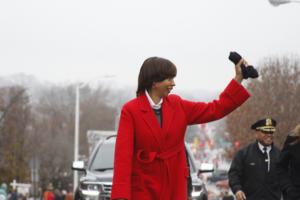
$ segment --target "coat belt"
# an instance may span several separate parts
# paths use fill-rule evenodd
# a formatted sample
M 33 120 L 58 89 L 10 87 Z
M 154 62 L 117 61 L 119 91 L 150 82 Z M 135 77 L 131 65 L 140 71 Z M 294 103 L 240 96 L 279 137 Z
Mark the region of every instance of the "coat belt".
M 139 162 L 144 163 L 149 163 L 153 162 L 153 160 L 157 159 L 162 160 L 166 160 L 177 155 L 178 153 L 184 149 L 184 145 L 182 144 L 180 144 L 173 147 L 162 152 L 158 152 L 150 151 L 150 152 L 143 149 L 138 150 L 137 153 L 137 158 Z
M 184 144 L 182 143 L 178 145 L 177 145 L 162 152 L 154 152 L 152 151 L 150 152 L 142 149 L 137 151 L 137 160 L 140 162 L 145 164 L 153 162 L 155 159 L 163 161 L 161 163 L 161 167 L 164 168 L 165 172 L 161 177 L 162 179 L 162 188 L 161 193 L 160 200 L 171 200 L 172 198 L 172 192 L 168 189 L 167 188 L 171 186 L 173 181 L 172 180 L 172 179 L 177 177 L 172 177 L 170 167 L 170 163 L 166 161 L 168 161 L 168 160 L 184 150 Z

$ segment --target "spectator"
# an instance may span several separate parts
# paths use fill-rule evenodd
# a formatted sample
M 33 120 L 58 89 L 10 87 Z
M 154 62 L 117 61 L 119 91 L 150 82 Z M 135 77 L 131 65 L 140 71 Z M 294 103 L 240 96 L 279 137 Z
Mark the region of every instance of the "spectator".
M 53 188 L 54 190 L 52 183 L 49 183 L 47 187 L 45 192 L 43 194 L 43 200 L 55 200 L 55 196 L 53 192 Z
M 299 172 L 300 166 L 300 124 L 298 124 L 291 132 L 291 134 L 287 136 L 283 149 L 281 151 L 279 160 L 278 164 L 278 168 L 281 184 L 284 192 L 285 200 L 299 200 L 300 198 L 300 170 Z

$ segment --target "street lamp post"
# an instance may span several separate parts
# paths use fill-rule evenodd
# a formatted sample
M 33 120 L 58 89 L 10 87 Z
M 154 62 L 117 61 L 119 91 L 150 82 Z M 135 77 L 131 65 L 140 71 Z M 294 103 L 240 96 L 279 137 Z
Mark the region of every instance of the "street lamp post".
M 74 142 L 74 161 L 78 161 L 78 155 L 79 149 L 78 151 L 79 145 L 78 146 L 79 142 L 79 110 L 80 92 L 79 92 L 81 84 L 77 84 L 76 87 L 76 92 L 75 109 L 75 125 Z M 78 184 L 78 171 L 75 170 L 74 172 L 73 187 L 73 188 L 74 193 L 76 189 Z
M 274 6 L 278 6 L 282 4 L 290 3 L 294 2 L 295 3 L 300 3 L 300 0 L 269 0 L 270 4 L 272 4 Z

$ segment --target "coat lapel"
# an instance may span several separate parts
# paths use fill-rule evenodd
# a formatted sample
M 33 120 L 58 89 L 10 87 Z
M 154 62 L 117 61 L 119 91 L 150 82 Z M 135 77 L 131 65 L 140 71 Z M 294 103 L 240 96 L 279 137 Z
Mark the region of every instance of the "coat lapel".
M 142 117 L 145 122 L 151 131 L 155 139 L 158 143 L 161 148 L 162 142 L 162 138 L 163 140 L 162 133 L 162 129 L 161 129 L 158 121 L 148 101 L 147 97 L 143 94 L 142 95 L 138 97 L 140 101 L 140 108 L 142 115 Z

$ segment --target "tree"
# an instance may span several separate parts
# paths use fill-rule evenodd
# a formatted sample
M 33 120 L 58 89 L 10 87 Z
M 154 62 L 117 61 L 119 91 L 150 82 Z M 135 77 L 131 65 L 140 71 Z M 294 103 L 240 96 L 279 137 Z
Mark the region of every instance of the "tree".
M 0 88 L 0 182 L 4 182 L 8 183 L 15 179 L 19 182 L 30 182 L 31 177 L 29 164 L 31 160 L 37 160 L 40 166 L 38 171 L 40 179 L 39 185 L 43 188 L 51 181 L 55 187 L 69 188 L 69 184 L 73 182 L 73 173 L 71 169 L 72 162 L 74 158 L 75 92 L 75 85 L 55 85 L 47 84 L 45 85 L 35 85 L 36 90 L 28 90 L 23 87 L 17 86 L 7 86 Z M 119 106 L 117 104 L 124 100 L 123 92 L 115 93 L 108 87 L 99 85 L 92 88 L 87 86 L 80 89 L 80 145 L 79 154 L 88 156 L 88 146 L 86 134 L 88 130 L 115 130 L 115 120 Z
M 80 106 L 81 110 L 80 115 L 80 131 L 81 135 L 80 140 L 81 145 L 80 146 L 80 153 L 88 156 L 88 147 L 87 138 L 86 134 L 88 130 L 115 130 L 116 124 L 117 112 L 118 108 L 114 106 L 111 102 L 117 97 L 111 94 L 109 88 L 105 88 L 100 85 L 93 89 L 89 87 L 85 87 L 81 89 L 81 99 Z
M 299 113 L 300 107 L 299 101 L 300 97 L 300 68 L 299 64 L 300 62 L 299 58 L 290 56 L 291 57 L 280 57 L 282 58 L 274 57 L 268 58 L 263 61 L 259 69 L 260 77 L 250 82 L 247 87 L 251 94 L 251 98 L 243 105 L 226 118 L 226 130 L 230 135 L 231 143 L 239 142 L 242 147 L 254 140 L 250 130 L 251 123 L 252 124 L 259 119 L 267 117 L 272 117 L 278 122 L 277 129 L 274 140 L 278 147 L 282 145 L 286 136 L 293 127 L 300 122 L 300 117 Z
M 66 187 L 65 183 L 70 183 L 73 179 L 71 168 L 72 162 L 74 158 L 74 143 L 75 89 L 75 85 L 70 85 L 66 86 L 55 86 L 43 91 L 43 94 L 37 104 L 34 105 L 35 122 L 34 127 L 34 132 L 36 132 L 39 143 L 35 146 L 37 154 L 41 164 L 40 171 L 40 178 L 44 181 L 42 186 L 44 186 L 49 182 L 53 182 L 56 187 Z M 88 146 L 86 134 L 88 130 L 94 129 L 109 130 L 113 130 L 115 127 L 114 118 L 115 120 L 116 110 L 113 106 L 109 104 L 112 97 L 109 90 L 99 86 L 93 89 L 87 86 L 80 89 L 80 132 L 79 137 L 80 145 L 79 154 L 82 155 L 88 156 Z M 61 181 L 64 180 L 65 184 Z
M 38 159 L 40 163 L 40 179 L 44 181 L 40 183 L 43 189 L 48 183 L 52 182 L 57 188 L 58 186 L 65 187 L 61 185 L 60 180 L 66 179 L 66 182 L 71 182 L 72 178 L 71 164 L 73 159 L 74 114 L 75 102 L 74 86 L 68 85 L 70 86 L 52 86 L 49 88 L 42 90 L 40 97 L 36 104 L 33 105 L 34 118 L 33 133 L 35 136 L 37 142 L 34 148 L 35 155 Z
M 13 179 L 17 179 L 19 181 L 28 181 L 30 172 L 28 165 L 28 152 L 27 148 L 28 142 L 28 134 L 30 126 L 30 122 L 31 114 L 30 110 L 29 99 L 24 88 L 19 86 L 14 86 L 12 87 L 5 87 L 0 89 L 1 97 L 1 109 L 3 113 L 1 117 L 0 136 L 0 153 L 1 151 L 0 160 L 0 167 L 1 181 L 8 182 Z

